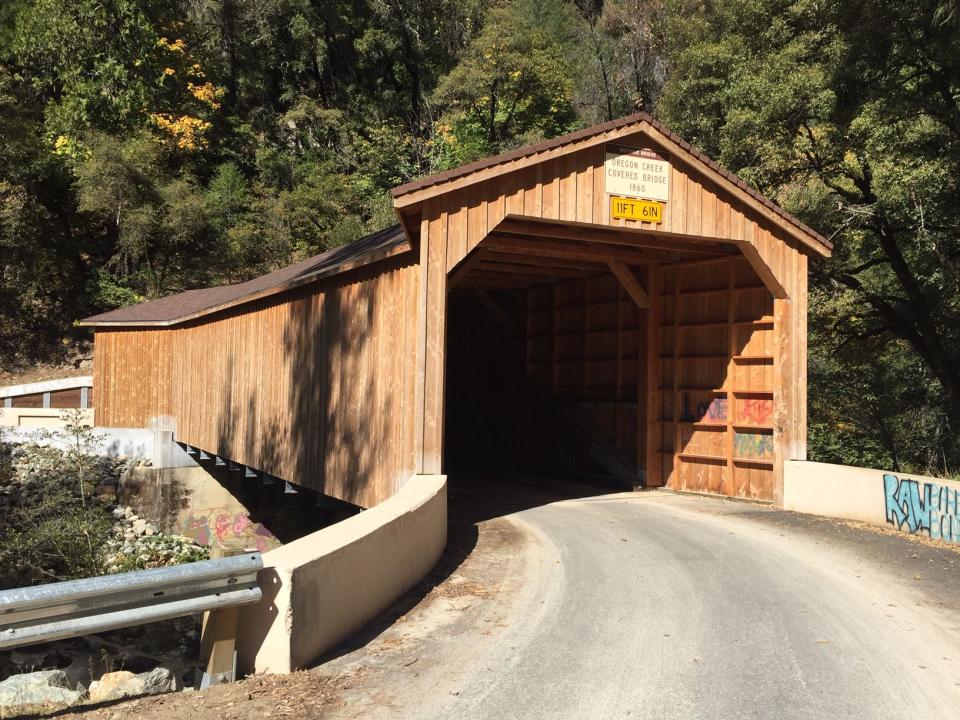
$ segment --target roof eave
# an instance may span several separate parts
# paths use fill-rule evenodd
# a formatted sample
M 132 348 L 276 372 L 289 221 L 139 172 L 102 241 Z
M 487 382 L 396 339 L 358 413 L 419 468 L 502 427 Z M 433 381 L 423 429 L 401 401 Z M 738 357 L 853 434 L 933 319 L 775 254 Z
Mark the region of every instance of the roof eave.
M 121 328 L 127 327 L 134 328 L 144 327 L 167 328 L 182 324 L 205 316 L 221 312 L 303 286 L 325 278 L 332 277 L 360 267 L 384 260 L 410 250 L 411 244 L 405 239 L 396 245 L 346 263 L 305 275 L 270 288 L 174 318 L 163 320 L 95 320 L 96 316 L 82 320 L 77 324 L 82 327 Z

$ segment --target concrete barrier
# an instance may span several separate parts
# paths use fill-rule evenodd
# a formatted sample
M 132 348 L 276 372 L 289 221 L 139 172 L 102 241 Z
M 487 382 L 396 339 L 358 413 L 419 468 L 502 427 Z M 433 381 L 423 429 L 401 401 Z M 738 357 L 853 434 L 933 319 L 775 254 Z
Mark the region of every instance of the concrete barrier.
M 382 503 L 348 519 L 264 554 L 264 567 L 259 576 L 264 599 L 259 604 L 242 608 L 237 645 L 239 671 L 285 673 L 308 665 L 371 620 L 424 577 L 437 562 L 445 546 L 447 526 L 446 478 L 442 476 L 414 475 L 397 494 Z
M 960 482 L 881 470 L 804 461 L 789 461 L 784 463 L 784 508 L 788 510 L 871 523 L 952 543 L 960 543 L 960 513 L 958 509 Z

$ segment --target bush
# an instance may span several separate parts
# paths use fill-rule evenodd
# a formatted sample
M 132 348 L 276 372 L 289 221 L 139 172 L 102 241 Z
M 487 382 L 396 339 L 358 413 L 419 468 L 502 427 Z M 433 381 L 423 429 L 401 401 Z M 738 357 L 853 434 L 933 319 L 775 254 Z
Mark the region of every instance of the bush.
M 0 442 L 0 587 L 14 587 L 52 581 L 94 576 L 100 574 L 102 547 L 114 523 L 110 511 L 115 498 L 113 493 L 97 496 L 98 488 L 115 486 L 127 462 L 97 456 L 87 452 L 82 438 L 67 450 L 31 444 L 12 445 Z

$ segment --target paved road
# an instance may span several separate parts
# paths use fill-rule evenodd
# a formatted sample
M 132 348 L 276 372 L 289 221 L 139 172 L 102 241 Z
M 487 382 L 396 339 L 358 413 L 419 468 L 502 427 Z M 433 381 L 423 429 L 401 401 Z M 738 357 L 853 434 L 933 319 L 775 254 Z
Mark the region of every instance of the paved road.
M 875 533 L 855 530 L 853 539 L 776 520 L 785 515 L 743 504 L 656 493 L 576 499 L 522 510 L 511 517 L 531 535 L 523 587 L 503 628 L 484 646 L 462 636 L 463 661 L 423 688 L 415 679 L 393 699 L 391 714 L 419 720 L 447 718 L 812 718 L 960 718 L 960 614 L 955 603 L 940 603 L 920 589 L 924 574 L 948 572 L 948 595 L 960 569 L 946 550 L 908 577 L 910 549 L 923 547 L 893 537 L 893 549 L 864 552 Z

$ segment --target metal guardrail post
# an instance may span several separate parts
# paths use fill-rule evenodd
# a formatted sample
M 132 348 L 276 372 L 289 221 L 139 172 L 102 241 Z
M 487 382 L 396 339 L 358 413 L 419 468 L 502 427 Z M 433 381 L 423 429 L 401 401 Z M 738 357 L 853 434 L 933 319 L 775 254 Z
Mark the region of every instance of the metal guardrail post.
M 201 635 L 200 660 L 205 669 L 198 679 L 197 685 L 200 690 L 211 686 L 235 681 L 237 660 L 236 641 L 239 618 L 239 608 L 232 606 L 204 613 Z M 215 547 L 211 549 L 211 558 L 231 557 L 244 553 L 239 549 Z

